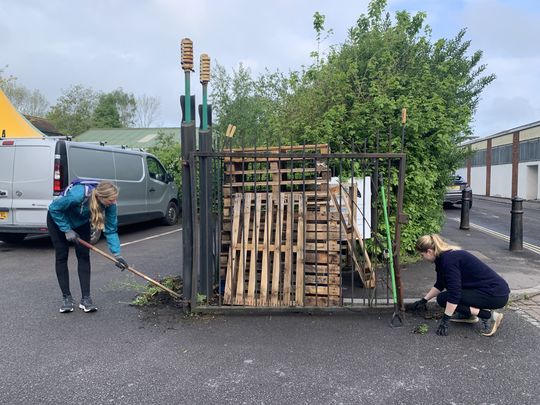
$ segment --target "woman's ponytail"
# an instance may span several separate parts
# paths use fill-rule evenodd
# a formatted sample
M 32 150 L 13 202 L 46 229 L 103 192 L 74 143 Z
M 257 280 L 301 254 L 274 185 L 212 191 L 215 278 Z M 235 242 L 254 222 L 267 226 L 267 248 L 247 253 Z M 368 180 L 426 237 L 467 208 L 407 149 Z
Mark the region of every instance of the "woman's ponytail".
M 100 203 L 99 199 L 105 200 L 116 199 L 118 195 L 118 189 L 112 182 L 103 181 L 92 191 L 89 202 L 90 218 L 91 228 L 98 230 L 103 230 L 105 225 L 104 215 L 104 211 L 103 207 Z
M 457 250 L 461 247 L 453 245 L 450 245 L 443 240 L 438 234 L 431 234 L 429 235 L 425 235 L 419 238 L 416 243 L 416 250 L 420 252 L 425 252 L 429 249 L 433 250 L 436 257 L 438 257 L 442 253 L 446 251 L 453 250 Z

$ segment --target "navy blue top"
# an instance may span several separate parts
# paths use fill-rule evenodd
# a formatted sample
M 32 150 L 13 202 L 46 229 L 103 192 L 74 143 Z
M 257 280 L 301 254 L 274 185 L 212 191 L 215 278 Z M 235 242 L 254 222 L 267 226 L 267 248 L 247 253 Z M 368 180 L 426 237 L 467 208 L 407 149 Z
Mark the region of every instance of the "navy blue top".
M 506 281 L 487 265 L 469 252 L 462 250 L 451 250 L 442 253 L 436 258 L 435 263 L 437 278 L 434 287 L 441 291 L 446 289 L 448 293 L 447 301 L 453 304 L 458 304 L 461 298 L 461 290 L 466 289 L 477 290 L 492 296 L 505 296 L 509 294 L 510 290 Z

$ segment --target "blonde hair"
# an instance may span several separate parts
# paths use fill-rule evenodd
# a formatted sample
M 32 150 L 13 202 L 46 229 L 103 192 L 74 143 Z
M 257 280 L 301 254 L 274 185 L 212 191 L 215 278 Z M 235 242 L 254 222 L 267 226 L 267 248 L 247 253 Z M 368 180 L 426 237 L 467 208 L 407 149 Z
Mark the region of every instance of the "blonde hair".
M 425 235 L 419 238 L 416 243 L 416 250 L 419 252 L 425 252 L 429 249 L 433 249 L 436 258 L 442 253 L 451 250 L 462 249 L 458 246 L 452 245 L 447 244 L 438 234 L 431 234 L 429 235 Z
M 90 220 L 91 226 L 95 229 L 103 230 L 105 225 L 104 222 L 104 211 L 103 207 L 100 203 L 99 199 L 105 200 L 114 199 L 118 197 L 119 189 L 112 183 L 107 181 L 103 181 L 98 184 L 96 188 L 92 192 L 89 200 Z

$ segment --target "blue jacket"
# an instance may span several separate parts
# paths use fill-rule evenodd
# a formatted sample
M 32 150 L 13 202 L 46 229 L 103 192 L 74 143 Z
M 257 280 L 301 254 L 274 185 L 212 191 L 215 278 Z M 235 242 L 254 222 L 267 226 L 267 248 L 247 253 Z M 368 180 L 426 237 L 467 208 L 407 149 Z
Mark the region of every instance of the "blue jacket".
M 442 253 L 436 258 L 435 263 L 437 278 L 434 287 L 441 291 L 446 289 L 448 293 L 447 301 L 453 304 L 459 304 L 461 297 L 461 293 L 463 289 L 477 290 L 486 294 L 499 297 L 508 295 L 510 291 L 509 287 L 505 280 L 500 276 L 491 268 L 469 252 L 462 250 L 451 250 Z
M 85 195 L 85 187 L 82 185 L 75 185 L 67 194 L 56 199 L 50 204 L 49 209 L 51 216 L 61 231 L 65 232 L 77 228 L 90 221 L 89 199 Z M 117 219 L 117 206 L 114 204 L 104 208 L 105 212 L 105 225 L 104 232 L 110 252 L 115 255 L 120 255 L 120 243 L 117 231 L 118 220 Z

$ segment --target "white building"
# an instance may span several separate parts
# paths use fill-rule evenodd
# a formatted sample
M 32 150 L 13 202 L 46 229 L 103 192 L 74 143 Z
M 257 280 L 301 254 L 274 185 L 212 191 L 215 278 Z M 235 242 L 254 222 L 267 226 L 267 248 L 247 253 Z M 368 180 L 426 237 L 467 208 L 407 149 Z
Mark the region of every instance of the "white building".
M 517 196 L 529 200 L 539 199 L 539 179 L 538 170 L 540 162 L 540 121 L 531 123 L 486 137 L 465 142 L 463 145 L 475 153 L 467 160 L 466 167 L 459 169 L 457 173 L 467 180 L 475 194 L 479 195 L 512 198 Z

